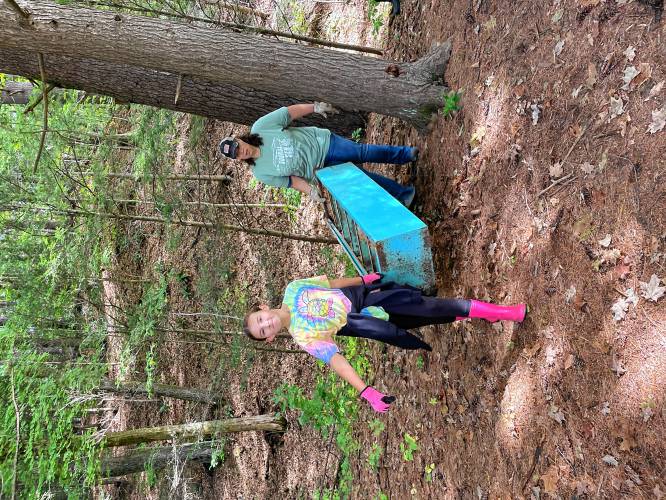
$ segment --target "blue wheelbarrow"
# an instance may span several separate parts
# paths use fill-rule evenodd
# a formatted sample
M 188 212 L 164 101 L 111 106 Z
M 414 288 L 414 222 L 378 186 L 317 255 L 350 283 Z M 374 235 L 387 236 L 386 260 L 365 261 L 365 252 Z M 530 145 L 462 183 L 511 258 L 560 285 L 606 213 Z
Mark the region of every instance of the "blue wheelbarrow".
M 322 192 L 326 200 L 327 224 L 351 261 L 359 275 L 380 272 L 386 276 L 385 280 L 413 286 L 422 290 L 427 294 L 434 294 L 436 289 L 430 237 L 426 224 L 371 179 L 353 163 L 347 163 L 317 170 L 316 175 L 323 188 Z

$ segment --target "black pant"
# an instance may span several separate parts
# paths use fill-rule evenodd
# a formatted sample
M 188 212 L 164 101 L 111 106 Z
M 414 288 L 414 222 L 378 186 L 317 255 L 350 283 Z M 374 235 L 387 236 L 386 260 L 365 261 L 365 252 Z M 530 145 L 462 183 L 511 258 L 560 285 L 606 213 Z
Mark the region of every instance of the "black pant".
M 462 299 L 447 299 L 436 297 L 430 297 L 422 296 L 422 302 L 416 303 L 397 305 L 390 305 L 382 306 L 389 315 L 389 321 L 399 327 L 404 329 L 408 329 L 437 324 L 449 323 L 455 321 L 456 317 L 468 317 L 470 306 L 470 301 Z

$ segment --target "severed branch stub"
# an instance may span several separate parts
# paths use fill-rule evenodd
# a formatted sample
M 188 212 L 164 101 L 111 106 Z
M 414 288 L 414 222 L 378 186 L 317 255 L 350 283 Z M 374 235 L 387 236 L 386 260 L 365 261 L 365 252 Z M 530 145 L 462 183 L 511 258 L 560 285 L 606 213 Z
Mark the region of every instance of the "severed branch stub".
M 29 13 L 22 9 L 15 1 L 16 0 L 6 0 L 6 2 L 12 9 L 24 19 L 26 20 L 30 17 Z
M 177 105 L 180 95 L 182 84 L 183 79 L 183 75 L 179 73 L 178 77 L 174 101 L 174 105 Z
M 33 168 L 33 175 L 37 170 L 38 164 L 42 154 L 45 142 L 46 134 L 48 130 L 48 103 L 47 86 L 44 60 L 43 53 L 38 53 L 38 60 L 41 78 L 42 79 L 43 103 L 44 110 L 43 113 L 43 129 L 40 138 L 40 142 Z

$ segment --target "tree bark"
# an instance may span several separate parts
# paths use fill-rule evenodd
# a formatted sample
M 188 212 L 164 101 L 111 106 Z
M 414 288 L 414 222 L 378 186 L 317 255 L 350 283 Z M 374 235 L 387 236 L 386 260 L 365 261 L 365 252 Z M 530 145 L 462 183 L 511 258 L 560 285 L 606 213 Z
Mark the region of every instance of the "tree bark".
M 218 433 L 226 433 L 250 431 L 266 431 L 281 432 L 286 429 L 286 422 L 283 417 L 271 415 L 259 415 L 255 416 L 199 422 L 177 425 L 171 425 L 147 428 L 143 428 L 117 432 L 110 432 L 106 434 L 102 443 L 102 447 L 112 447 L 175 439 L 182 441 L 191 441 L 212 436 Z
M 222 399 L 206 390 L 167 385 L 163 384 L 153 384 L 151 394 L 155 396 L 166 397 L 209 404 L 217 404 Z M 122 382 L 118 384 L 114 381 L 106 379 L 101 382 L 99 389 L 103 391 L 131 395 L 145 395 L 149 393 L 145 383 L 132 381 Z
M 174 446 L 157 447 L 145 449 L 134 449 L 122 455 L 102 457 L 101 466 L 102 477 L 108 478 L 144 472 L 148 465 L 157 470 L 166 467 L 176 456 L 178 460 L 205 461 L 210 461 L 213 453 L 213 444 L 210 440 L 196 443 L 177 446 L 174 454 Z
M 24 105 L 28 103 L 30 95 L 33 89 L 32 83 L 28 82 L 21 82 L 7 81 L 4 87 L 0 91 L 0 104 L 11 104 Z
M 274 95 L 266 92 L 242 88 L 234 85 L 217 83 L 189 76 L 183 76 L 178 102 L 173 103 L 179 75 L 125 65 L 49 55 L 45 57 L 47 81 L 58 87 L 76 89 L 90 93 L 110 96 L 120 102 L 146 105 L 228 121 L 243 125 L 251 125 L 260 117 L 280 107 L 301 102 L 291 97 Z M 348 136 L 356 129 L 366 127 L 365 113 L 356 112 L 344 112 L 326 119 L 314 113 L 294 123 L 298 125 L 325 127 L 338 134 Z M 0 72 L 10 73 L 36 79 L 40 78 L 36 53 L 0 48 Z
M 450 42 L 437 46 L 425 57 L 413 63 L 395 63 L 380 59 L 313 47 L 304 47 L 231 31 L 190 25 L 173 21 L 81 8 L 75 9 L 38 0 L 29 3 L 29 23 L 20 23 L 15 12 L 4 4 L 0 4 L 0 46 L 49 54 L 93 59 L 192 76 L 214 82 L 255 89 L 304 101 L 326 101 L 344 110 L 372 111 L 401 118 L 421 127 L 426 125 L 431 115 L 442 103 L 442 94 L 448 89 L 440 84 L 451 50 Z

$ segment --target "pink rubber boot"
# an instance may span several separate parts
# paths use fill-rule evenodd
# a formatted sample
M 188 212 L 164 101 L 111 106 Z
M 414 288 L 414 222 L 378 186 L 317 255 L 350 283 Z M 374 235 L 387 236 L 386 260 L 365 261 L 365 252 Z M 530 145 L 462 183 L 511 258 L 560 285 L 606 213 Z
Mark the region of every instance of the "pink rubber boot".
M 471 300 L 469 315 L 470 318 L 481 318 L 491 322 L 495 322 L 499 320 L 505 320 L 509 321 L 522 322 L 525 318 L 527 308 L 525 304 L 520 304 L 508 306 L 503 306 L 476 300 Z

